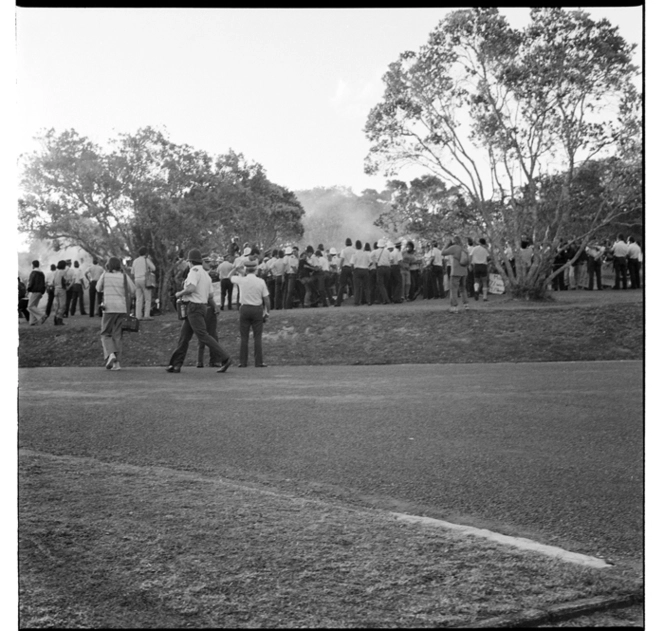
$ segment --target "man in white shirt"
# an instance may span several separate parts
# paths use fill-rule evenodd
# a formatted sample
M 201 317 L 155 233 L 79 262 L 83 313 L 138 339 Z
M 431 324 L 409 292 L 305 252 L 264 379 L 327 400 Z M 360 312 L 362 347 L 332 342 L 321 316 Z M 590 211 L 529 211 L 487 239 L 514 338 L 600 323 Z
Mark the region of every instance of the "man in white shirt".
M 636 289 L 640 288 L 640 271 L 642 252 L 640 247 L 633 236 L 630 236 L 628 240 L 627 259 L 628 270 L 630 278 L 630 286 L 632 289 Z
M 234 265 L 229 261 L 230 257 L 228 254 L 224 256 L 222 261 L 217 268 L 217 273 L 220 280 L 221 304 L 220 308 L 224 311 L 224 305 L 226 301 L 226 295 L 228 299 L 228 309 L 232 310 L 232 294 L 233 286 L 230 280 L 230 275 Z
M 387 285 L 389 282 L 391 270 L 391 256 L 389 250 L 387 249 L 385 240 L 381 238 L 377 244 L 377 249 L 373 251 L 373 256 L 376 266 L 376 284 L 378 295 L 378 300 L 383 304 L 389 304 L 390 300 L 387 290 Z
M 241 304 L 239 325 L 241 342 L 240 347 L 240 362 L 239 367 L 246 367 L 248 360 L 248 349 L 249 331 L 253 330 L 254 344 L 254 355 L 255 367 L 268 367 L 263 361 L 262 344 L 262 334 L 264 319 L 269 316 L 270 306 L 270 295 L 266 284 L 263 279 L 256 276 L 257 262 L 253 260 L 247 260 L 244 265 L 246 276 L 233 275 L 230 282 L 239 286 Z
M 81 315 L 87 315 L 84 306 L 83 283 L 83 272 L 78 261 L 74 261 L 74 266 L 71 272 L 72 283 L 71 286 L 72 294 L 70 315 L 75 316 L 77 305 L 79 305 Z
M 139 255 L 132 263 L 131 269 L 134 279 L 136 287 L 136 318 L 140 320 L 150 320 L 154 319 L 150 316 L 152 292 L 152 287 L 147 287 L 146 280 L 149 272 L 154 273 L 156 269 L 154 264 L 148 256 L 148 249 L 143 245 L 139 250 Z
M 622 283 L 622 289 L 627 289 L 627 257 L 628 247 L 624 240 L 624 236 L 622 234 L 618 234 L 617 240 L 612 247 L 614 271 L 615 273 L 615 279 L 613 289 L 619 289 Z
M 344 294 L 352 295 L 353 269 L 351 262 L 355 249 L 350 238 L 345 239 L 345 246 L 340 253 L 339 260 L 340 273 L 338 285 L 337 294 L 334 305 L 337 307 L 341 305 Z
M 284 300 L 283 309 L 291 309 L 293 304 L 293 299 L 295 294 L 298 269 L 299 263 L 299 259 L 290 245 L 285 248 L 284 287 Z
M 179 373 L 186 357 L 189 343 L 194 334 L 204 344 L 218 357 L 222 358 L 221 368 L 216 372 L 224 374 L 232 362 L 231 357 L 208 332 L 205 319 L 208 304 L 213 307 L 216 315 L 217 308 L 214 298 L 212 280 L 203 267 L 203 258 L 200 251 L 192 248 L 189 253 L 188 258 L 190 265 L 189 272 L 185 280 L 185 287 L 180 291 L 176 292 L 175 297 L 180 298 L 186 303 L 186 317 L 182 322 L 178 346 L 171 356 L 167 372 L 172 373 Z
M 444 277 L 443 258 L 440 250 L 438 246 L 438 241 L 433 241 L 430 255 L 432 258 L 431 272 L 433 285 L 433 298 L 444 298 L 445 294 L 444 285 Z
M 400 250 L 396 248 L 395 244 L 391 241 L 387 243 L 387 248 L 390 253 L 390 296 L 393 303 L 403 303 L 403 288 L 401 276 L 401 270 L 400 263 L 402 258 Z
M 92 264 L 84 274 L 89 283 L 89 317 L 95 317 L 95 308 L 97 292 L 96 287 L 99 280 L 104 272 L 104 268 L 98 264 L 98 258 L 93 258 Z M 100 318 L 102 314 L 97 305 L 98 312 L 97 314 Z
M 482 292 L 484 302 L 488 300 L 489 277 L 488 272 L 488 263 L 490 256 L 485 239 L 480 237 L 478 246 L 473 246 L 470 255 L 470 266 L 472 268 L 474 279 L 474 285 L 473 287 L 475 300 L 478 300 L 480 291 Z

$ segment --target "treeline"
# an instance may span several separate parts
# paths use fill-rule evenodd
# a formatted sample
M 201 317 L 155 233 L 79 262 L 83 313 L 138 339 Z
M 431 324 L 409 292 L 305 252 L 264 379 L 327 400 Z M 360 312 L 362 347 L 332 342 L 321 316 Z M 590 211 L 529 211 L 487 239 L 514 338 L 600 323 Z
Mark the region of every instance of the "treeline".
M 36 239 L 48 240 L 56 250 L 73 245 L 102 260 L 112 256 L 135 257 L 139 246 L 147 246 L 158 270 L 159 295 L 165 305 L 172 273 L 179 253 L 190 248 L 215 249 L 235 236 L 242 242 L 249 241 L 267 249 L 286 240 L 299 240 L 303 233 L 304 210 L 293 192 L 269 180 L 262 166 L 231 150 L 216 157 L 185 144 L 172 143 L 162 131 L 148 127 L 131 134 L 120 134 L 103 148 L 72 130 L 59 133 L 51 129 L 40 136 L 41 150 L 22 156 L 21 197 L 19 201 L 19 228 Z

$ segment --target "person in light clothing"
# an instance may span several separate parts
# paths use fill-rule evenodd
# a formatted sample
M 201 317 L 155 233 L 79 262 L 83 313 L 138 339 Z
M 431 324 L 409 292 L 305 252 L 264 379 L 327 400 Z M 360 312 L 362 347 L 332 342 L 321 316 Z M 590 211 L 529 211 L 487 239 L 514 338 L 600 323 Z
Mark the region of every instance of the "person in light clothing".
M 184 289 L 176 292 L 175 297 L 180 298 L 186 303 L 186 316 L 182 323 L 178 345 L 171 357 L 166 371 L 170 373 L 179 373 L 186 357 L 189 343 L 195 333 L 198 340 L 215 352 L 215 358 L 222 357 L 222 363 L 217 373 L 225 373 L 232 362 L 231 357 L 207 331 L 205 318 L 210 300 L 214 301 L 212 281 L 209 275 L 203 267 L 203 258 L 201 252 L 196 249 L 191 249 L 188 256 L 190 268 L 184 283 Z M 215 316 L 217 311 L 215 303 Z
M 95 307 L 97 306 L 99 316 L 103 315 L 96 304 L 97 290 L 97 284 L 101 276 L 104 272 L 104 268 L 98 264 L 98 258 L 93 258 L 92 264 L 85 273 L 84 275 L 89 284 L 89 317 L 95 318 Z
M 152 320 L 150 313 L 152 294 L 152 288 L 146 287 L 146 278 L 149 272 L 155 272 L 155 266 L 148 256 L 148 249 L 143 245 L 139 250 L 139 255 L 132 263 L 131 269 L 136 283 L 136 317 L 140 320 Z
M 462 241 L 459 236 L 454 236 L 452 242 L 442 252 L 442 256 L 452 256 L 452 261 L 450 295 L 450 312 L 454 313 L 458 312 L 458 302 L 457 295 L 460 289 L 462 300 L 464 305 L 464 309 L 468 310 L 469 306 L 465 280 L 467 275 L 467 266 L 460 265 L 461 253 L 464 249 Z
M 628 240 L 627 259 L 627 263 L 630 280 L 630 286 L 632 289 L 636 289 L 640 288 L 640 271 L 642 252 L 640 247 L 633 236 L 630 236 Z
M 474 277 L 474 297 L 477 301 L 482 291 L 483 301 L 488 301 L 488 287 L 489 283 L 488 268 L 488 264 L 490 257 L 485 238 L 480 238 L 477 246 L 473 247 L 470 253 L 470 265 L 472 269 Z
M 239 287 L 240 301 L 240 317 L 239 324 L 241 341 L 240 346 L 240 367 L 246 367 L 248 362 L 248 352 L 249 332 L 253 330 L 254 344 L 254 361 L 256 367 L 267 367 L 263 361 L 262 338 L 264 315 L 269 317 L 270 303 L 270 295 L 266 284 L 263 279 L 256 276 L 257 262 L 253 260 L 247 260 L 244 264 L 246 276 L 235 275 L 231 277 L 231 282 Z
M 627 260 L 628 246 L 624 239 L 623 235 L 619 234 L 616 241 L 612 247 L 613 259 L 615 278 L 613 289 L 618 289 L 622 286 L 622 289 L 627 289 Z
M 217 268 L 217 273 L 219 277 L 220 281 L 221 302 L 220 309 L 224 311 L 224 306 L 227 302 L 228 306 L 228 310 L 232 310 L 232 296 L 233 286 L 230 280 L 230 275 L 233 268 L 233 264 L 230 260 L 230 255 L 224 255 L 223 260 Z
M 127 310 L 127 295 L 134 296 L 136 289 L 134 283 L 122 270 L 120 259 L 116 257 L 111 257 L 108 262 L 107 269 L 102 275 L 97 283 L 96 291 L 103 296 L 102 307 L 103 313 L 101 325 L 101 339 L 106 368 L 112 370 L 120 370 L 120 356 L 122 349 L 122 323 Z

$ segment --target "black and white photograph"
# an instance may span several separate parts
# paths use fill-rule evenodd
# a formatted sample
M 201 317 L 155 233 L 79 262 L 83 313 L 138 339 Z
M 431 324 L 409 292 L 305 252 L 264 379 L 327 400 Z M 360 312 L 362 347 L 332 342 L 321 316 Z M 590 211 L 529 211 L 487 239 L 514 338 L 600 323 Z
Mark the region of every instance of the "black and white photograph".
M 646 276 L 656 283 L 657 256 L 646 262 L 645 179 L 645 30 L 654 41 L 657 12 L 641 3 L 617 6 L 318 8 L 54 7 L 17 4 L 2 13 L 9 78 L 5 172 L 10 174 L 4 230 L 14 234 L 18 258 L 18 328 L 8 322 L 16 352 L 4 396 L 17 414 L 6 426 L 6 614 L 20 628 L 384 628 L 657 627 L 657 479 L 645 465 L 655 465 L 661 431 L 645 395 L 658 397 L 656 370 L 646 371 Z M 658 56 L 650 54 L 651 77 L 658 76 Z M 651 121 L 658 116 L 657 100 L 651 97 Z

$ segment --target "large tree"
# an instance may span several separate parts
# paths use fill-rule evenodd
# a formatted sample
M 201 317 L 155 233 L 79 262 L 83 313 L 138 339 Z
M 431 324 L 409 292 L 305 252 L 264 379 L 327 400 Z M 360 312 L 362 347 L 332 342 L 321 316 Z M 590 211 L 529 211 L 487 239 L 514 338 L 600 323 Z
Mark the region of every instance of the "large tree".
M 25 194 L 19 201 L 20 227 L 37 238 L 50 240 L 55 246 L 77 245 L 93 256 L 106 260 L 109 256 L 134 257 L 141 245 L 147 246 L 156 264 L 160 298 L 166 306 L 178 253 L 194 246 L 204 250 L 222 249 L 233 234 L 240 234 L 247 240 L 269 248 L 278 238 L 302 235 L 301 218 L 304 212 L 292 192 L 269 181 L 261 165 L 249 163 L 233 151 L 214 159 L 205 152 L 171 142 L 162 131 L 147 127 L 133 134 L 120 134 L 105 151 L 73 130 L 58 134 L 52 129 L 42 136 L 42 150 L 24 157 L 22 188 Z
M 397 174 L 403 167 L 415 165 L 463 191 L 486 228 L 495 262 L 514 296 L 542 297 L 551 278 L 552 262 L 561 239 L 573 236 L 582 247 L 593 233 L 610 223 L 624 211 L 614 205 L 602 205 L 583 234 L 570 236 L 570 192 L 578 172 L 587 161 L 623 153 L 640 127 L 641 99 L 634 82 L 636 69 L 631 62 L 634 46 L 628 45 L 607 20 L 593 21 L 586 12 L 548 8 L 531 9 L 531 23 L 521 30 L 513 29 L 494 7 L 453 12 L 441 21 L 419 52 L 404 52 L 384 76 L 386 88 L 382 102 L 372 109 L 364 130 L 372 144 L 365 167 L 368 174 L 382 170 L 388 176 Z M 534 244 L 533 264 L 527 268 L 518 256 L 515 269 L 506 264 L 508 248 L 517 253 L 524 238 Z M 558 173 L 562 182 L 555 205 L 542 199 L 540 188 L 543 176 Z
M 448 187 L 444 181 L 432 174 L 426 174 L 407 183 L 396 179 L 388 181 L 387 188 L 391 193 L 391 202 L 381 214 L 376 223 L 388 234 L 393 237 L 415 237 L 423 239 L 442 239 L 443 235 L 455 232 L 478 232 L 477 217 L 458 187 Z

